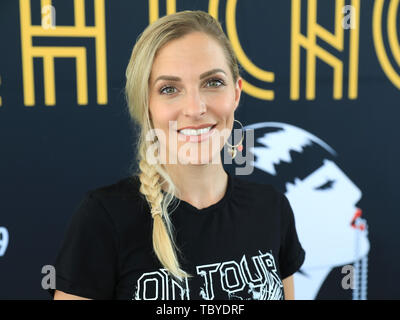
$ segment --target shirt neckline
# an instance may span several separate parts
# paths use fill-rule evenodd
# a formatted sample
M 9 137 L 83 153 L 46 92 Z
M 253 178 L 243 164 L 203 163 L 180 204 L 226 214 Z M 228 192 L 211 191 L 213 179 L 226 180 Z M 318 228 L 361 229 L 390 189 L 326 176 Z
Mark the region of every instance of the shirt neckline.
M 200 209 L 197 208 L 185 201 L 178 198 L 177 199 L 177 200 L 179 204 L 176 209 L 177 210 L 188 211 L 192 212 L 196 214 L 203 214 L 213 212 L 222 207 L 231 198 L 233 189 L 234 182 L 233 177 L 230 173 L 225 171 L 227 173 L 228 177 L 228 182 L 226 190 L 224 196 L 217 202 L 207 207 Z

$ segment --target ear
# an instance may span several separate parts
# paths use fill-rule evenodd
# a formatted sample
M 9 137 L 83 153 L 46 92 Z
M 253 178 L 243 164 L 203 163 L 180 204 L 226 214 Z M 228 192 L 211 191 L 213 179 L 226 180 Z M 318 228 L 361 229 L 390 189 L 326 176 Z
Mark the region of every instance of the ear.
M 242 87 L 242 78 L 239 76 L 235 85 L 235 105 L 234 110 L 236 110 L 239 104 L 241 95 Z

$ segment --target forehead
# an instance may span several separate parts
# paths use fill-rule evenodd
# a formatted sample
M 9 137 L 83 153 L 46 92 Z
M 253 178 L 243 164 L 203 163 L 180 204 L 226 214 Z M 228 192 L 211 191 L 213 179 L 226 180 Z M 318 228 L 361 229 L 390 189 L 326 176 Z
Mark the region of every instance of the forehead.
M 158 51 L 153 62 L 151 75 L 151 79 L 160 75 L 173 75 L 182 76 L 191 74 L 196 75 L 215 68 L 222 68 L 228 75 L 229 69 L 224 52 L 220 44 L 212 37 L 200 32 L 194 32 L 169 42 Z

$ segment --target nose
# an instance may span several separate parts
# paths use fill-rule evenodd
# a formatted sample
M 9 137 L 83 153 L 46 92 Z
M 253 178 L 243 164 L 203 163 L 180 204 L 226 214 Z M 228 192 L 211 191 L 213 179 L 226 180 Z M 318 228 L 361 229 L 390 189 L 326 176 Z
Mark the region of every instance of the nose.
M 198 117 L 202 115 L 206 112 L 206 104 L 203 100 L 199 92 L 199 90 L 195 89 L 188 91 L 184 100 L 183 113 L 185 116 L 192 117 Z

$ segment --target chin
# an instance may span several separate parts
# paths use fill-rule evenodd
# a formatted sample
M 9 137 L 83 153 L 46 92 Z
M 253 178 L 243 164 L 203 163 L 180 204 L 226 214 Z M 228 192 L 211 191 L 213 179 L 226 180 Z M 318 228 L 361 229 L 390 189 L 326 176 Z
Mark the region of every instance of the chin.
M 216 154 L 213 154 L 209 156 L 199 157 L 187 157 L 183 159 L 180 159 L 183 161 L 179 162 L 183 164 L 196 165 L 201 165 L 212 164 L 214 157 L 215 159 Z

